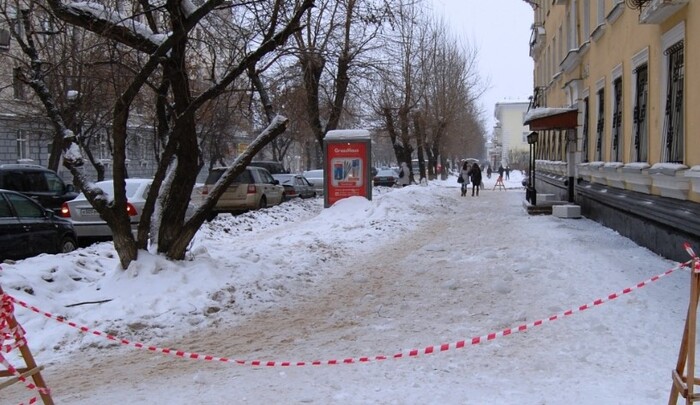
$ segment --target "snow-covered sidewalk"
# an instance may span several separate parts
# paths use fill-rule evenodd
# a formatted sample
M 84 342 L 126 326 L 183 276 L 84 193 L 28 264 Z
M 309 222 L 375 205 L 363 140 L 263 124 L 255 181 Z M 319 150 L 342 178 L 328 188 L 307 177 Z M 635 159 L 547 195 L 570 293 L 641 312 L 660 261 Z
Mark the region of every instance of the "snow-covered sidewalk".
M 376 193 L 372 201 L 352 197 L 324 210 L 321 201 L 307 201 L 252 216 L 220 218 L 204 227 L 197 236 L 189 262 L 171 263 L 150 255 L 123 273 L 105 244 L 61 257 L 36 258 L 1 267 L 0 282 L 8 293 L 50 312 L 66 315 L 77 322 L 139 342 L 244 361 L 246 365 L 178 358 L 117 345 L 17 309 L 38 362 L 48 367 L 43 373 L 59 404 L 332 403 L 433 404 L 655 404 L 667 402 L 687 308 L 689 273 L 679 270 L 637 291 L 584 312 L 577 308 L 658 275 L 675 266 L 593 221 L 526 215 L 522 205 L 524 194 L 517 177 L 508 182 L 509 191 L 492 191 L 495 178 L 489 179 L 479 197 L 461 197 L 454 176 L 448 180 Z M 499 332 L 570 310 L 575 314 L 504 337 Z M 16 385 L 1 396 L 16 401 L 26 399 L 26 392 Z M 110 303 L 66 308 L 65 304 L 109 297 Z M 250 360 L 276 361 L 274 367 L 251 367 Z M 472 346 L 472 337 L 484 337 L 496 332 L 497 338 Z M 280 361 L 305 362 L 306 366 L 282 366 Z M 355 364 L 327 365 L 350 357 Z M 46 283 L 46 274 L 54 274 L 52 283 Z M 308 365 L 317 359 L 325 365 Z M 358 365 L 365 356 L 372 361 Z M 22 292 L 31 286 L 33 295 Z M 411 349 L 421 354 L 412 358 Z

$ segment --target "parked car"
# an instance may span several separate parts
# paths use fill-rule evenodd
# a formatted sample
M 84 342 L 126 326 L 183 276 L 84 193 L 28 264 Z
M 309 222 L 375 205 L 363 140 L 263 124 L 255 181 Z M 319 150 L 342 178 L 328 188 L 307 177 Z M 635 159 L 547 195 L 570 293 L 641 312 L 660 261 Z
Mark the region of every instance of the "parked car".
M 42 206 L 32 199 L 18 192 L 4 189 L 0 189 L 0 262 L 9 259 L 21 259 L 37 255 L 41 253 L 65 253 L 75 250 L 77 246 L 75 232 L 70 222 L 57 216 L 53 211 Z
M 42 166 L 31 164 L 4 164 L 0 166 L 0 188 L 4 189 L 13 190 L 24 194 L 37 201 L 44 207 L 58 212 L 63 202 L 74 199 L 78 194 L 75 190 L 72 184 L 65 184 L 63 180 L 53 171 Z
M 393 169 L 380 169 L 377 173 L 373 178 L 373 186 L 380 186 L 393 187 L 398 180 L 399 176 Z
M 79 239 L 96 240 L 109 240 L 113 237 L 111 230 L 107 224 L 101 217 L 97 210 L 92 206 L 83 193 L 80 193 L 75 199 L 63 203 L 60 214 L 63 218 L 69 219 L 72 224 Z M 131 178 L 126 180 L 127 213 L 129 214 L 133 234 L 136 234 L 141 215 L 152 180 L 148 179 Z M 95 186 L 101 189 L 109 196 L 114 196 L 114 185 L 112 180 L 95 182 Z
M 317 169 L 315 170 L 311 170 L 305 171 L 301 174 L 313 185 L 314 190 L 316 191 L 317 195 L 324 195 L 324 173 L 323 169 Z
M 287 201 L 297 197 L 303 198 L 312 198 L 318 196 L 312 184 L 301 174 L 274 174 L 272 175 L 284 188 L 284 193 L 283 200 Z
M 237 176 L 218 200 L 209 219 L 213 219 L 218 213 L 227 213 L 236 214 L 251 210 L 260 209 L 281 204 L 285 188 L 279 184 L 265 168 L 253 166 L 249 166 Z M 192 197 L 193 201 L 200 201 L 207 196 L 210 188 L 214 186 L 219 179 L 228 168 L 220 167 L 211 170 L 203 186 L 195 189 Z

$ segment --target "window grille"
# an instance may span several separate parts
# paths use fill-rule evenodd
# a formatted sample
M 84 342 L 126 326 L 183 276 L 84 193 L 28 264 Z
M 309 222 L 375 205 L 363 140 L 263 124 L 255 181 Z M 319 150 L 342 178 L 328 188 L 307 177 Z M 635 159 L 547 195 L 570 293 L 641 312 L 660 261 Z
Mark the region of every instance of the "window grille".
M 621 151 L 622 149 L 622 79 L 621 77 L 614 80 L 613 84 L 614 100 L 614 104 L 612 120 L 612 134 L 611 138 L 612 140 L 611 149 L 611 161 L 616 162 L 620 162 L 622 157 Z
M 596 157 L 596 161 L 603 161 L 602 152 L 602 140 L 604 132 L 605 119 L 604 112 L 605 110 L 604 89 L 600 89 L 597 94 L 598 94 L 598 113 L 597 122 Z
M 634 111 L 634 131 L 633 156 L 637 162 L 646 162 L 648 159 L 648 132 L 647 111 L 648 89 L 648 65 L 644 64 L 635 69 L 636 79 L 636 93 Z
M 667 49 L 664 54 L 668 56 L 668 81 L 666 101 L 662 150 L 662 161 L 673 163 L 683 163 L 684 142 L 683 109 L 684 61 L 684 50 L 683 41 L 680 41 Z

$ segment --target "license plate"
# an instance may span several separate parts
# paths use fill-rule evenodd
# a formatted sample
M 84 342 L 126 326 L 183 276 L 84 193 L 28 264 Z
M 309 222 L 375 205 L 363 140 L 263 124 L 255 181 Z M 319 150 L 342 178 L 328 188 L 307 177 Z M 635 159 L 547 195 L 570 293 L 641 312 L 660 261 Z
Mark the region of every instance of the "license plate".
M 84 216 L 97 216 L 98 214 L 97 210 L 96 210 L 93 208 L 82 208 L 80 211 L 81 215 Z

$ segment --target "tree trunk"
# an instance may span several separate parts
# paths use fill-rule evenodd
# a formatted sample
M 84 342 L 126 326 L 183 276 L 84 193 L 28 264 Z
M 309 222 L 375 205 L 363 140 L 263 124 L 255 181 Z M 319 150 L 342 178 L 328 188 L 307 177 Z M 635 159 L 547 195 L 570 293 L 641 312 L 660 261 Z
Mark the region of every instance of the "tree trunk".
M 166 255 L 169 259 L 182 260 L 185 256 L 186 250 L 195 234 L 206 219 L 218 199 L 234 179 L 236 174 L 241 173 L 259 151 L 273 139 L 284 132 L 289 119 L 278 116 L 273 119 L 271 123 L 249 146 L 234 162 L 228 170 L 222 175 L 220 180 L 213 188 L 205 201 L 197 210 L 193 217 L 188 220 L 183 226 L 177 228 L 177 233 L 169 240 Z M 162 248 L 159 243 L 159 250 Z

